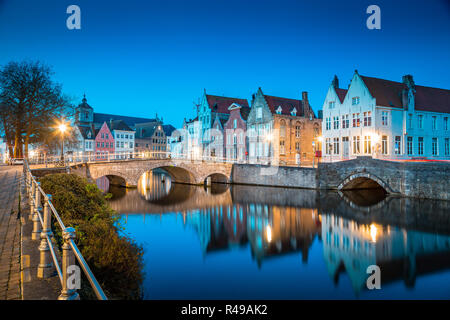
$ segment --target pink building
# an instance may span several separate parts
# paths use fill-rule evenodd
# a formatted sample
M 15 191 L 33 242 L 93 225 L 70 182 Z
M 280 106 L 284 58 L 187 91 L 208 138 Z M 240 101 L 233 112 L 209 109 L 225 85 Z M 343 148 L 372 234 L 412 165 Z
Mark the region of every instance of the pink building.
M 96 132 L 95 145 L 95 150 L 96 160 L 108 160 L 110 154 L 113 155 L 115 150 L 114 145 L 114 137 L 108 127 L 106 122 L 104 122 L 101 128 Z
M 228 161 L 237 162 L 235 161 L 241 162 L 247 160 L 247 155 L 246 126 L 246 121 L 250 112 L 250 108 L 246 106 L 242 106 L 234 102 L 228 109 L 230 111 L 230 115 L 227 121 L 224 125 L 224 142 L 225 156 Z

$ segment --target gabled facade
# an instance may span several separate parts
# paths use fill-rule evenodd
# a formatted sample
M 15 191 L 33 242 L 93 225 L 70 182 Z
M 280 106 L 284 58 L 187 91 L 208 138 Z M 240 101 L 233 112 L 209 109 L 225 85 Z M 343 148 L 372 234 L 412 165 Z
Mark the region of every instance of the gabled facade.
M 210 142 L 208 145 L 208 155 L 211 159 L 224 160 L 225 156 L 224 147 L 224 127 L 223 125 L 225 121 L 216 114 L 212 127 L 210 130 Z
M 126 159 L 134 157 L 135 139 L 135 131 L 130 128 L 124 121 L 120 120 L 112 120 L 107 122 L 108 128 L 112 134 L 115 145 L 114 152 L 114 159 Z
M 405 75 L 401 82 L 363 76 L 356 71 L 347 90 L 340 89 L 336 76 L 329 88 L 323 106 L 323 147 L 324 161 L 335 161 L 355 158 L 360 155 L 371 156 L 375 158 L 397 160 L 420 158 L 437 159 L 450 159 L 449 141 L 450 137 L 449 125 L 450 103 L 450 90 L 427 87 L 415 85 L 412 75 Z
M 96 131 L 95 146 L 95 160 L 111 160 L 115 152 L 114 137 L 109 128 L 106 122 L 104 122 L 100 129 Z
M 197 107 L 197 115 L 199 123 L 200 130 L 199 134 L 200 142 L 201 146 L 206 148 L 210 142 L 211 138 L 209 131 L 211 129 L 216 116 L 222 121 L 228 120 L 229 114 L 229 106 L 235 103 L 248 108 L 248 103 L 246 99 L 242 99 L 238 98 L 210 95 L 206 93 L 204 89 L 204 93 L 201 99 L 201 103 Z
M 302 92 L 302 100 L 285 98 L 265 95 L 259 87 L 257 94 L 253 95 L 252 104 L 247 121 L 248 149 L 250 163 L 276 163 L 280 165 L 289 165 L 312 164 L 315 154 L 315 147 L 319 143 L 319 139 L 321 128 L 321 119 L 317 118 L 309 104 L 307 92 Z
M 156 122 L 144 123 L 136 125 L 137 134 L 136 143 L 136 151 L 139 153 L 145 152 L 144 153 L 156 158 L 167 158 L 167 149 L 168 143 L 167 139 L 162 123 L 158 121 L 154 121 Z
M 234 103 L 229 107 L 230 115 L 227 121 L 224 126 L 224 145 L 225 153 L 227 161 L 236 162 L 242 162 L 247 160 L 247 138 L 246 134 L 247 128 L 247 123 L 246 121 L 250 112 L 250 107 L 243 107 L 236 103 Z

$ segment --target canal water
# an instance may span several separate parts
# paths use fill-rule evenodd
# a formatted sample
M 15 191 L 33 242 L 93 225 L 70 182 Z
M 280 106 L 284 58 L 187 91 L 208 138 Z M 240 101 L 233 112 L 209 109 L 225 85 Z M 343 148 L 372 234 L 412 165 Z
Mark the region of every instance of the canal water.
M 143 176 L 137 189 L 127 189 L 111 186 L 108 191 L 114 194 L 109 204 L 121 215 L 125 233 L 144 247 L 144 299 L 450 299 L 450 202 L 386 197 L 383 191 L 377 189 L 345 193 L 264 187 L 213 184 L 210 188 L 171 183 L 170 177 L 162 171 L 152 171 Z M 366 283 L 369 275 L 367 268 L 372 265 L 380 267 L 381 289 L 369 290 Z

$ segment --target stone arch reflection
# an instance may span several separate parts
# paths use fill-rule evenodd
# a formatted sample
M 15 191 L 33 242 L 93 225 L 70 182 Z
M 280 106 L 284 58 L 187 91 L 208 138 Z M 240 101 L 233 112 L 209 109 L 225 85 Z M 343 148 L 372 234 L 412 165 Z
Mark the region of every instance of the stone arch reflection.
M 156 200 L 163 198 L 169 194 L 172 188 L 172 179 L 170 175 L 165 171 L 161 169 L 153 169 L 155 170 L 145 172 L 139 179 L 138 184 L 138 191 L 140 195 L 144 197 L 147 201 L 151 201 Z

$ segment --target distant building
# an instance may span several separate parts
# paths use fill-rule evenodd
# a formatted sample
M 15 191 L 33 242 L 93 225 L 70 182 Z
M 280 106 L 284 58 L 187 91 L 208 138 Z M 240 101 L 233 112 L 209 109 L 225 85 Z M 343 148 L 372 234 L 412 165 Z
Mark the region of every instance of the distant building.
M 230 115 L 224 126 L 224 145 L 225 153 L 227 161 L 236 162 L 241 162 L 247 160 L 247 138 L 246 133 L 247 129 L 247 125 L 246 121 L 250 112 L 250 108 L 247 106 L 242 106 L 236 103 L 234 103 L 229 107 Z
M 167 157 L 167 139 L 164 131 L 163 126 L 161 121 L 152 121 L 154 122 L 142 123 L 136 125 L 136 152 L 139 154 L 144 154 L 145 156 L 149 156 L 159 158 L 163 158 Z
M 126 159 L 134 157 L 135 139 L 135 131 L 130 128 L 123 120 L 111 120 L 108 122 L 106 122 L 111 133 L 112 133 L 115 145 L 114 155 L 114 159 Z
M 312 164 L 315 154 L 315 149 L 320 142 L 321 123 L 321 119 L 317 118 L 309 104 L 307 92 L 302 92 L 302 100 L 292 99 L 265 95 L 259 87 L 257 92 L 253 97 L 250 113 L 247 120 L 247 129 L 249 152 L 249 161 L 252 163 L 277 163 L 281 165 L 289 165 Z
M 197 137 L 199 140 L 198 144 L 200 148 L 200 153 L 206 155 L 210 154 L 210 150 L 208 147 L 211 141 L 210 131 L 217 116 L 221 122 L 228 120 L 230 110 L 227 110 L 234 102 L 243 107 L 248 107 L 248 101 L 245 99 L 221 96 L 211 95 L 207 94 L 205 89 L 200 103 L 197 108 L 197 116 L 199 123 L 199 132 Z
M 96 130 L 95 147 L 95 152 L 96 156 L 95 157 L 96 160 L 110 160 L 114 154 L 115 150 L 114 141 L 114 137 L 108 126 L 106 122 L 104 122 L 100 129 Z
M 402 82 L 396 82 L 388 80 L 364 76 L 355 71 L 348 89 L 340 89 L 338 79 L 336 75 L 329 88 L 323 106 L 323 152 L 325 161 L 334 161 L 354 158 L 360 155 L 366 155 L 383 159 L 410 159 L 417 158 L 440 159 L 450 159 L 450 136 L 449 125 L 450 103 L 450 90 L 421 86 L 415 84 L 411 75 L 404 76 Z

